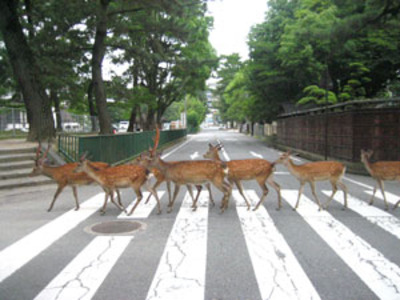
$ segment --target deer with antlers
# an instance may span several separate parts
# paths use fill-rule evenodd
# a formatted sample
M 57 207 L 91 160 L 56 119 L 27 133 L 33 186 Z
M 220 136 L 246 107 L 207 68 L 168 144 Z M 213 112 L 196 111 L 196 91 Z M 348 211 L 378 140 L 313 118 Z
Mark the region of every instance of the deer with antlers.
M 369 162 L 373 152 L 372 150 L 361 150 L 361 160 L 367 170 L 371 176 L 376 180 L 377 184 L 375 184 L 372 196 L 369 205 L 372 205 L 373 203 L 376 191 L 377 185 L 378 184 L 382 193 L 385 205 L 385 209 L 388 210 L 389 207 L 387 201 L 385 194 L 384 187 L 384 181 L 388 180 L 393 181 L 395 180 L 400 181 L 400 161 L 380 161 L 373 163 Z M 394 205 L 393 209 L 397 208 L 400 204 L 400 200 Z
M 144 185 L 149 192 L 155 197 L 158 207 L 158 214 L 161 214 L 161 208 L 160 201 L 156 192 L 148 183 L 148 179 L 150 172 L 148 169 L 140 165 L 128 164 L 116 166 L 101 170 L 96 169 L 91 162 L 84 158 L 82 158 L 79 165 L 75 171 L 77 172 L 81 171 L 85 173 L 102 187 L 106 194 L 104 203 L 101 211 L 103 215 L 106 209 L 108 198 L 118 207 L 113 198 L 113 192 L 118 188 L 127 188 L 131 187 L 135 192 L 137 199 L 135 204 L 132 208 L 128 215 L 132 214 L 142 199 L 141 187 Z M 156 129 L 156 136 L 154 146 L 151 153 L 155 152 L 159 142 L 160 134 L 158 126 Z
M 49 213 L 51 211 L 57 198 L 66 186 L 71 186 L 72 188 L 76 206 L 75 211 L 80 209 L 79 202 L 77 194 L 77 186 L 82 185 L 87 185 L 93 183 L 93 180 L 84 173 L 83 172 L 77 173 L 74 172 L 78 165 L 78 163 L 67 163 L 61 166 L 51 166 L 45 163 L 46 158 L 51 147 L 50 143 L 47 149 L 41 158 L 40 156 L 41 148 L 41 143 L 37 148 L 36 154 L 35 165 L 30 175 L 31 177 L 33 176 L 44 175 L 51 178 L 56 181 L 58 186 L 50 205 L 48 209 Z M 108 168 L 109 164 L 101 162 L 93 162 L 94 166 L 98 169 Z M 120 195 L 118 189 L 117 192 L 119 204 L 121 204 Z
M 233 160 L 225 162 L 229 170 L 227 177 L 231 185 L 235 183 L 241 195 L 245 201 L 249 211 L 250 208 L 250 204 L 243 191 L 242 181 L 251 180 L 256 180 L 263 192 L 263 193 L 253 210 L 257 210 L 267 196 L 269 190 L 266 185 L 266 182 L 272 186 L 276 191 L 278 195 L 278 211 L 281 207 L 281 200 L 280 187 L 273 179 L 274 163 L 270 163 L 269 161 L 262 159 L 246 159 L 242 160 Z M 209 143 L 209 149 L 206 154 L 203 155 L 204 158 L 211 159 L 217 161 L 222 161 L 218 153 L 219 151 L 223 149 L 223 145 L 219 143 L 215 146 Z
M 305 183 L 309 183 L 311 187 L 313 196 L 317 201 L 320 210 L 323 209 L 315 191 L 315 181 L 324 181 L 329 180 L 332 186 L 332 193 L 325 207 L 327 209 L 336 192 L 338 185 L 343 190 L 344 196 L 344 205 L 343 209 L 347 207 L 347 187 L 342 181 L 346 168 L 343 164 L 336 161 L 323 161 L 307 163 L 300 165 L 295 165 L 290 157 L 291 154 L 289 150 L 288 152 L 282 154 L 275 163 L 277 164 L 281 163 L 285 165 L 293 176 L 297 178 L 300 182 L 300 187 L 296 204 L 294 210 L 298 209 L 300 198 L 304 188 Z

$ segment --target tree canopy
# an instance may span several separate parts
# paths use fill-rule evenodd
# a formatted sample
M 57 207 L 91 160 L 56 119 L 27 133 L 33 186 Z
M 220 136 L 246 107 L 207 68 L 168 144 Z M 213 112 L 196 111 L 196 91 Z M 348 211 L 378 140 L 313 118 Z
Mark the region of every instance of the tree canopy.
M 221 63 L 219 74 L 221 78 L 217 84 L 216 93 L 220 99 L 220 105 L 226 119 L 267 122 L 274 120 L 279 113 L 289 110 L 294 106 L 314 105 L 322 105 L 358 99 L 399 95 L 400 71 L 400 2 L 379 0 L 363 1 L 339 0 L 270 0 L 264 23 L 255 25 L 250 31 L 248 44 L 250 52 L 249 60 L 245 62 L 238 61 L 237 70 Z M 234 117 L 228 110 L 239 112 Z
M 205 82 L 217 64 L 217 58 L 214 50 L 208 41 L 208 36 L 212 23 L 212 18 L 206 16 L 206 1 L 198 0 L 148 1 L 104 0 L 88 1 L 44 0 L 30 1 L 4 0 L 0 8 L 0 71 L 0 98 L 22 100 L 27 108 L 30 130 L 37 133 L 29 135 L 30 140 L 44 139 L 54 137 L 54 127 L 51 106 L 58 112 L 60 105 L 78 112 L 98 116 L 100 123 L 100 133 L 111 133 L 111 121 L 118 121 L 122 118 L 141 123 L 142 127 L 147 129 L 153 128 L 155 123 L 160 121 L 164 112 L 173 102 L 182 100 L 187 94 L 195 96 L 206 89 Z M 117 62 L 125 72 L 105 77 L 103 65 Z M 17 70 L 18 50 L 25 55 L 26 65 L 33 63 L 30 71 L 26 68 Z M 26 41 L 18 49 L 10 47 L 17 36 Z M 45 117 L 49 120 L 46 124 L 36 126 L 34 120 Z M 35 80 L 39 81 L 34 88 L 28 89 L 24 85 Z M 21 80 L 27 73 L 31 73 L 31 79 Z M 43 95 L 34 99 L 30 100 L 32 94 Z M 11 21 L 18 25 L 10 31 Z M 30 109 L 30 107 L 42 107 L 42 109 Z

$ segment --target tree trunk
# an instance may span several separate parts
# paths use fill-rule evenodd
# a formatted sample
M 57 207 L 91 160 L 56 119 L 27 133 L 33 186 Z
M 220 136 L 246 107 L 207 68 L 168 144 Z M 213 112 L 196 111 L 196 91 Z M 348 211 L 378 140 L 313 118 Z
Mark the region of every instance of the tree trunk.
M 21 89 L 23 95 L 26 108 L 28 112 L 30 128 L 27 139 L 30 141 L 53 140 L 55 136 L 54 122 L 51 110 L 51 103 L 49 98 L 41 84 L 39 78 L 40 73 L 33 54 L 22 31 L 22 27 L 19 21 L 17 13 L 17 1 L 9 0 L 2 0 L 0 3 L 0 27 L 15 77 Z
M 143 123 L 143 130 L 146 131 L 150 131 L 155 129 L 155 110 L 150 108 L 148 110 L 146 119 Z
M 137 110 L 137 105 L 134 105 L 132 108 L 130 117 L 128 129 L 127 131 L 130 132 L 134 132 L 136 122 Z
M 107 109 L 107 99 L 103 80 L 102 75 L 102 63 L 104 58 L 105 52 L 105 39 L 107 35 L 107 14 L 108 6 L 111 0 L 100 0 L 100 4 L 98 9 L 96 30 L 94 46 L 93 45 L 92 68 L 92 80 L 99 120 L 100 128 L 100 134 L 112 134 L 112 128 L 111 121 L 109 113 Z
M 93 100 L 93 83 L 91 80 L 88 87 L 87 95 L 88 93 L 88 101 L 89 111 L 91 122 L 92 127 L 91 131 L 93 132 L 97 132 L 98 131 L 97 126 L 97 116 Z
M 57 91 L 56 91 L 53 89 L 51 89 L 50 94 L 50 98 L 52 102 L 53 103 L 54 103 L 55 112 L 56 120 L 56 130 L 60 132 L 62 131 L 62 121 L 60 107 L 60 102 Z

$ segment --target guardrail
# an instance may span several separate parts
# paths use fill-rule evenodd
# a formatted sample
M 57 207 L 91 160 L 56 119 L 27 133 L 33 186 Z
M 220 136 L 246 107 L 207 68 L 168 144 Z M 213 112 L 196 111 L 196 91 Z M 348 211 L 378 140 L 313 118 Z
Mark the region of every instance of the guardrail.
M 107 135 L 89 136 L 85 136 L 61 134 L 58 137 L 58 145 L 59 153 L 65 157 L 69 161 L 78 161 L 81 156 L 87 152 L 89 160 L 106 162 L 112 164 L 117 164 L 122 163 L 131 159 L 153 146 L 153 138 L 155 135 L 155 131 L 147 131 L 145 132 Z M 161 131 L 160 136 L 159 147 L 177 140 L 186 136 L 186 129 L 179 130 L 175 130 Z

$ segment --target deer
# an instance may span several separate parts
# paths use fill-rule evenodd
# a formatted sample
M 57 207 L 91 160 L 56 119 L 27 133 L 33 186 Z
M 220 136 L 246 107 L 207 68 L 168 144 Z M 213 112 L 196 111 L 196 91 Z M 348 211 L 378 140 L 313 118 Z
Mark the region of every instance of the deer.
M 152 168 L 156 168 L 162 173 L 166 180 L 174 182 L 175 186 L 173 197 L 169 206 L 168 212 L 172 212 L 173 205 L 178 194 L 181 185 L 186 185 L 190 184 L 198 186 L 199 185 L 210 182 L 224 194 L 221 204 L 221 213 L 224 212 L 228 205 L 228 201 L 231 190 L 231 186 L 225 181 L 225 177 L 228 172 L 228 169 L 224 163 L 207 160 L 184 161 L 170 162 L 162 160 L 161 153 L 157 153 L 149 158 L 149 166 Z M 198 193 L 192 205 L 193 210 L 196 210 L 199 193 Z
M 227 177 L 228 180 L 231 185 L 235 184 L 246 203 L 248 211 L 250 208 L 250 204 L 243 191 L 242 181 L 252 180 L 256 180 L 262 190 L 262 195 L 253 210 L 256 211 L 263 202 L 269 191 L 266 185 L 266 182 L 274 188 L 278 195 L 278 206 L 277 210 L 280 210 L 281 206 L 281 200 L 280 187 L 273 179 L 273 173 L 275 164 L 263 159 L 245 159 L 241 160 L 232 160 L 225 162 L 229 170 Z M 204 158 L 222 162 L 218 152 L 223 149 L 223 145 L 219 143 L 215 146 L 209 143 L 209 149 L 203 156 Z
M 156 183 L 154 184 L 152 188 L 155 189 L 161 184 L 165 181 L 167 186 L 168 196 L 169 202 L 168 207 L 170 207 L 172 198 L 171 195 L 171 182 L 166 180 L 165 176 L 161 171 L 156 168 L 149 169 L 156 179 Z M 142 153 L 131 163 L 142 165 L 147 168 L 149 167 L 149 161 L 150 154 L 146 154 Z M 215 203 L 212 196 L 211 187 L 209 183 L 206 183 L 206 186 L 209 192 L 210 201 L 214 207 Z M 196 199 L 193 195 L 192 186 L 189 184 L 186 185 L 194 205 Z M 202 189 L 202 185 L 196 185 L 197 192 L 200 193 Z M 150 194 L 145 202 L 147 204 L 153 194 Z M 174 161 L 170 161 L 169 163 L 173 164 L 178 162 Z M 195 209 L 197 207 L 191 207 Z
M 94 166 L 93 163 L 86 159 L 82 159 L 75 171 L 76 172 L 84 172 L 94 181 L 102 187 L 106 194 L 103 206 L 101 210 L 101 214 L 105 214 L 108 198 L 110 198 L 111 202 L 120 209 L 124 211 L 124 207 L 114 201 L 113 192 L 120 188 L 127 188 L 131 187 L 134 191 L 137 197 L 136 203 L 132 208 L 128 215 L 132 215 L 138 205 L 142 199 L 141 187 L 144 185 L 155 197 L 158 205 L 158 214 L 161 213 L 160 201 L 155 191 L 147 183 L 148 177 L 150 172 L 143 166 L 129 164 L 114 166 L 104 169 L 99 169 Z
M 105 198 L 101 213 L 105 214 L 108 199 L 109 197 L 112 203 L 122 210 L 124 210 L 124 208 L 115 202 L 113 196 L 113 192 L 118 188 L 127 188 L 131 187 L 134 191 L 137 197 L 136 203 L 132 208 L 128 215 L 132 215 L 136 208 L 143 198 L 141 188 L 144 185 L 149 192 L 154 196 L 157 202 L 158 210 L 158 214 L 161 214 L 161 205 L 157 194 L 153 188 L 148 183 L 148 179 L 150 172 L 146 167 L 140 165 L 130 164 L 115 166 L 100 170 L 95 167 L 86 157 L 82 157 L 78 166 L 75 170 L 75 172 L 84 172 L 92 179 L 102 187 L 105 192 Z M 155 142 L 152 152 L 153 153 L 157 148 L 160 136 L 160 132 L 157 126 Z
M 72 188 L 76 206 L 74 210 L 79 210 L 80 207 L 77 192 L 77 186 L 82 185 L 88 185 L 93 183 L 93 180 L 84 173 L 75 173 L 74 171 L 78 165 L 78 162 L 71 163 L 67 163 L 61 166 L 51 166 L 46 163 L 46 157 L 51 147 L 50 143 L 42 157 L 40 157 L 41 148 L 41 144 L 38 145 L 36 153 L 35 164 L 32 171 L 29 175 L 31 177 L 40 175 L 44 175 L 56 181 L 58 186 L 49 207 L 47 211 L 49 212 L 52 210 L 55 203 L 58 197 L 63 190 L 67 186 L 71 186 Z M 109 164 L 101 162 L 93 162 L 96 168 L 101 169 L 108 168 Z M 120 204 L 121 202 L 120 194 L 117 189 L 118 200 Z
M 329 180 L 332 186 L 332 193 L 325 207 L 327 209 L 334 196 L 337 191 L 337 185 L 343 190 L 344 196 L 344 205 L 343 209 L 347 208 L 347 186 L 341 181 L 347 168 L 342 163 L 335 161 L 321 161 L 306 163 L 299 165 L 294 164 L 294 163 L 290 157 L 291 152 L 289 151 L 282 154 L 275 163 L 285 165 L 293 176 L 299 180 L 300 184 L 297 201 L 293 211 L 298 208 L 301 195 L 303 191 L 305 183 L 309 183 L 311 187 L 313 195 L 317 202 L 320 211 L 323 209 L 315 191 L 315 182 Z
M 384 201 L 386 211 L 389 209 L 388 203 L 385 195 L 384 186 L 384 181 L 393 181 L 395 180 L 400 181 L 400 161 L 378 161 L 371 164 L 370 159 L 373 153 L 373 150 L 361 150 L 361 161 L 369 173 L 376 181 L 371 199 L 370 200 L 369 205 L 373 204 L 374 199 L 377 187 L 379 185 Z M 397 208 L 400 204 L 400 200 L 393 206 L 393 210 Z

